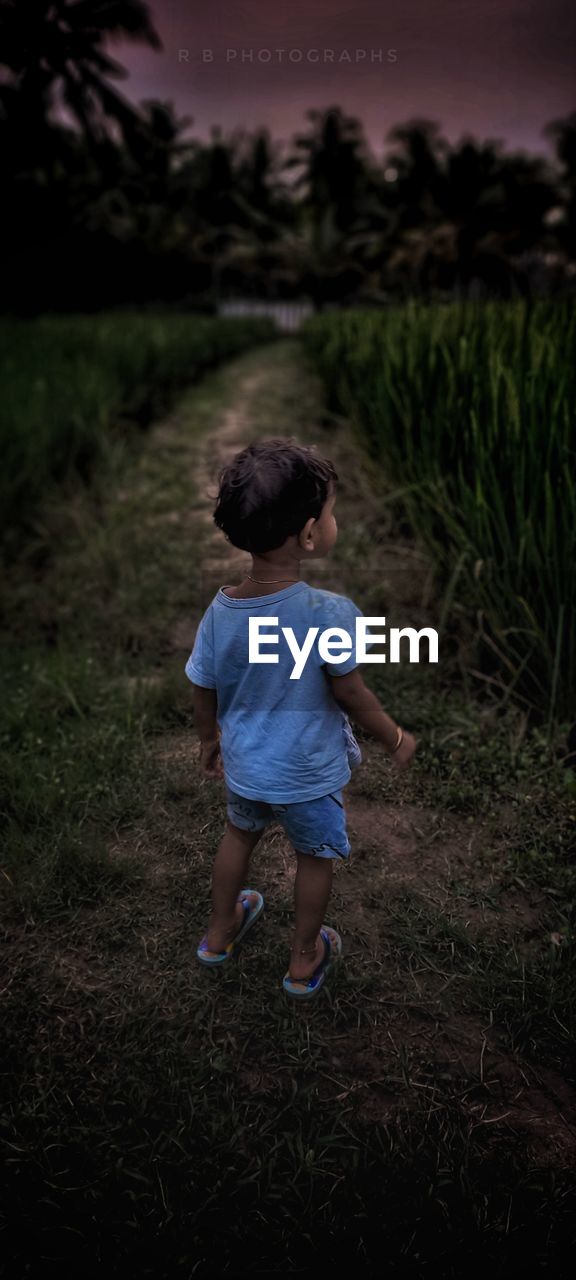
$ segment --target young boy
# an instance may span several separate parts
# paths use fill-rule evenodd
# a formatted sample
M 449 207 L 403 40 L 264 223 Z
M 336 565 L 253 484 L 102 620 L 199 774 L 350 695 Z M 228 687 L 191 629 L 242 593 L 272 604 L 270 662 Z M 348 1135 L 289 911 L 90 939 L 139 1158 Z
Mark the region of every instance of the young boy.
M 222 470 L 214 521 L 233 545 L 252 554 L 251 571 L 238 586 L 221 586 L 202 618 L 185 672 L 193 685 L 194 719 L 201 743 L 200 764 L 205 777 L 225 780 L 228 823 L 213 864 L 212 909 L 207 932 L 197 950 L 198 960 L 209 965 L 225 962 L 262 910 L 263 896 L 245 886 L 250 856 L 266 826 L 279 821 L 293 845 L 297 861 L 294 896 L 295 920 L 289 967 L 282 984 L 288 995 L 305 999 L 317 994 L 331 965 L 341 954 L 341 938 L 323 921 L 331 890 L 334 859 L 349 856 L 343 790 L 361 756 L 347 716 L 380 740 L 398 770 L 408 767 L 417 745 L 414 738 L 391 721 L 360 675 L 353 649 L 348 657 L 343 637 L 330 637 L 329 662 L 320 655 L 322 631 L 343 628 L 354 640 L 356 618 L 364 615 L 349 597 L 311 587 L 299 577 L 303 565 L 330 552 L 338 536 L 334 509 L 338 476 L 331 462 L 291 439 L 268 439 L 247 446 Z M 310 628 L 317 628 L 316 641 L 294 679 L 296 645 L 304 653 Z M 257 643 L 254 639 L 254 620 L 259 620 Z

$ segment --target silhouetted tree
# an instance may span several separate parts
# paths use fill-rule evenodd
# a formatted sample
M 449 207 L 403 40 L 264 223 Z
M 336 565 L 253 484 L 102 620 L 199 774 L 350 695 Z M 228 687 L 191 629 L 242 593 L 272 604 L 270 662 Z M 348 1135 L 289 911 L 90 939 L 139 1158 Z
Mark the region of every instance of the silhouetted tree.
M 105 204 L 119 223 L 114 191 L 122 164 L 117 145 L 141 138 L 146 119 L 108 81 L 128 73 L 104 52 L 104 43 L 112 37 L 142 41 L 159 50 L 162 46 L 144 2 L 131 0 L 0 0 L 0 64 L 6 71 L 0 89 L 0 140 L 4 163 L 4 196 L 0 217 L 0 238 L 6 301 L 23 307 L 48 304 L 57 290 L 63 303 L 67 297 L 63 276 L 67 268 L 70 276 L 80 276 L 81 242 L 85 242 L 91 215 L 96 222 Z M 89 294 L 89 273 L 100 279 L 97 257 L 98 244 L 92 242 L 84 285 Z M 66 110 L 75 127 L 62 124 L 62 112 Z
M 75 120 L 88 143 L 96 150 L 108 135 L 108 126 L 113 121 L 125 136 L 129 136 L 139 120 L 135 107 L 110 85 L 110 78 L 125 78 L 128 73 L 103 50 L 104 43 L 112 37 L 142 42 L 159 51 L 163 46 L 143 0 L 28 0 L 0 0 L 0 64 L 9 70 L 12 79 L 1 87 L 0 101 L 17 137 L 21 158 L 43 161 L 52 154 L 52 111 L 64 105 Z
M 549 122 L 544 131 L 554 142 L 556 155 L 561 169 L 560 175 L 559 206 L 562 217 L 554 223 L 556 235 L 561 246 L 572 261 L 576 258 L 576 111 L 564 118 Z
M 301 234 L 308 249 L 308 267 L 303 280 L 317 306 L 328 300 L 337 300 L 353 293 L 363 281 L 364 269 L 351 237 L 363 229 L 362 215 L 369 188 L 369 158 L 361 124 L 353 118 L 345 116 L 339 107 L 332 107 L 325 111 L 309 110 L 306 114 L 311 124 L 310 131 L 294 138 L 292 154 L 286 159 L 285 168 L 298 170 L 293 186 L 300 199 L 299 209 Z
M 545 215 L 555 202 L 554 177 L 544 160 L 519 154 L 505 155 L 499 142 L 487 141 L 481 144 L 466 136 L 452 149 L 439 133 L 437 124 L 423 120 L 395 127 L 388 136 L 402 145 L 385 158 L 385 172 L 394 174 L 392 202 L 396 222 L 389 240 L 389 255 L 384 272 L 384 281 L 393 287 L 398 283 L 407 292 L 454 290 L 464 296 L 480 287 L 488 295 L 507 296 L 527 290 L 525 275 L 514 257 L 544 242 L 546 236 Z
M 406 228 L 435 223 L 441 220 L 446 183 L 445 164 L 449 149 L 447 141 L 442 137 L 437 123 L 427 119 L 416 118 L 395 126 L 387 133 L 393 149 L 387 153 L 385 163 L 386 169 L 394 171 L 396 175 L 391 192 L 391 203 L 398 213 L 397 225 L 399 233 Z
M 172 103 L 149 99 L 134 106 L 111 83 L 128 73 L 104 51 L 112 38 L 139 40 L 158 50 L 163 48 L 144 0 L 0 0 L 0 143 L 4 166 L 0 230 L 3 305 L 31 311 L 47 306 L 91 308 L 118 302 L 206 295 L 216 301 L 222 292 L 242 290 L 272 296 L 307 292 L 317 304 L 382 298 L 383 292 L 509 295 L 527 288 L 524 260 L 532 254 L 538 270 L 546 254 L 556 259 L 559 288 L 576 253 L 576 114 L 551 124 L 561 175 L 539 157 L 505 153 L 500 143 L 465 137 L 451 148 L 433 120 L 416 118 L 391 128 L 383 162 L 371 156 L 360 122 L 335 106 L 306 112 L 307 128 L 295 137 L 285 157 L 264 127 L 251 134 L 239 129 L 227 137 L 215 126 L 207 144 L 186 136 L 192 120 L 178 117 Z

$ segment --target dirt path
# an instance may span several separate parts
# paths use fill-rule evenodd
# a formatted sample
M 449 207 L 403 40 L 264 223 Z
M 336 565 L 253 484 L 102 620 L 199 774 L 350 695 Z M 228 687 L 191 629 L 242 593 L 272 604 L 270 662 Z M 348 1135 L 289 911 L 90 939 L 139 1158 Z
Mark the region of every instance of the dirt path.
M 422 551 L 397 536 L 382 516 L 381 499 L 345 423 L 325 413 L 318 380 L 306 369 L 297 343 L 291 339 L 243 356 L 190 392 L 150 434 L 137 465 L 123 477 L 108 524 L 57 575 L 78 591 L 94 592 L 96 554 L 115 568 L 103 626 L 122 637 L 128 624 L 138 650 L 139 677 L 158 686 L 166 720 L 146 738 L 152 778 L 139 819 L 109 836 L 111 858 L 134 867 L 133 880 L 113 882 L 69 917 L 27 921 L 9 936 L 24 1105 L 46 1108 L 46 1141 L 56 1143 L 64 1113 L 83 1161 L 87 1142 L 119 1171 L 128 1150 L 142 1182 L 117 1182 L 163 1219 L 164 1195 L 148 1187 L 149 1120 L 175 1139 L 161 1168 L 169 1181 L 173 1160 L 180 1183 L 187 1187 L 198 1168 L 197 1151 L 180 1148 L 192 1129 L 217 1147 L 223 1170 L 238 1157 L 238 1128 L 251 1178 L 251 1152 L 265 1165 L 272 1131 L 280 1145 L 278 1185 L 282 1186 L 292 1136 L 283 1144 L 283 1113 L 307 1126 L 300 1091 L 313 1089 L 321 1116 L 319 1133 L 333 1132 L 347 1146 L 348 1130 L 338 1128 L 343 1114 L 355 1140 L 389 1125 L 416 1168 L 421 1155 L 405 1113 L 413 1114 L 437 1165 L 435 1135 L 467 1168 L 514 1154 L 517 1167 L 576 1168 L 576 1092 L 553 1066 L 539 1066 L 532 1051 L 512 1047 L 506 1016 L 492 1017 L 507 980 L 517 1008 L 523 965 L 510 966 L 511 946 L 522 962 L 545 947 L 543 895 L 505 879 L 507 819 L 501 808 L 473 820 L 454 812 L 424 770 L 396 779 L 378 745 L 363 741 L 364 762 L 348 787 L 351 860 L 336 867 L 329 919 L 342 934 L 346 961 L 315 1006 L 289 1009 L 281 988 L 292 918 L 294 855 L 280 827 L 269 828 L 253 855 L 252 877 L 266 896 L 266 912 L 230 972 L 207 973 L 194 961 L 195 944 L 205 927 L 213 857 L 224 823 L 222 788 L 200 778 L 184 668 L 201 615 L 218 586 L 238 580 L 247 558 L 229 547 L 211 519 L 218 469 L 238 448 L 259 435 L 289 435 L 318 445 L 334 461 L 340 478 L 338 555 L 309 574 L 309 582 L 352 596 L 364 611 L 420 622 L 432 618 L 431 570 Z M 426 737 L 428 704 L 414 697 L 414 731 Z M 118 577 L 128 598 L 114 614 Z M 47 589 L 43 606 L 50 623 L 55 594 Z M 129 537 L 140 539 L 132 568 Z M 199 1110 L 191 1126 L 189 1101 Z M 55 1181 L 47 1160 L 47 1187 Z M 88 1138 L 82 1108 L 90 1113 Z
M 469 1110 L 471 1124 L 516 1134 L 536 1161 L 576 1164 L 576 1130 L 567 1120 L 576 1099 L 559 1074 L 524 1064 L 504 1048 L 503 1029 L 478 1016 L 458 995 L 464 975 L 423 955 L 407 963 L 395 946 L 414 914 L 428 913 L 431 936 L 438 921 L 455 932 L 450 954 L 460 944 L 464 950 L 512 936 L 521 955 L 540 945 L 543 901 L 539 893 L 510 888 L 501 896 L 495 865 L 499 842 L 490 841 L 484 824 L 461 820 L 420 796 L 418 783 L 402 777 L 391 796 L 389 765 L 376 743 L 363 741 L 364 764 L 347 788 L 349 833 L 353 850 L 349 865 L 336 867 L 330 916 L 342 933 L 348 972 L 362 982 L 371 976 L 378 987 L 379 1018 L 372 1035 L 357 1043 L 352 1034 L 338 1056 L 353 1078 L 350 1088 L 364 1096 L 366 1118 L 393 1114 L 399 1100 L 376 1089 L 385 1064 L 408 1061 L 408 1073 L 433 1100 L 437 1077 L 467 1084 L 460 1104 Z M 319 445 L 334 461 L 339 474 L 339 520 L 342 530 L 335 558 L 308 575 L 309 582 L 356 597 L 366 613 L 385 597 L 388 620 L 409 615 L 412 625 L 434 625 L 430 611 L 431 568 L 422 552 L 383 529 L 378 496 L 345 424 L 334 419 L 322 426 L 316 379 L 303 372 L 294 343 L 270 351 L 257 372 L 249 372 L 238 384 L 234 401 L 200 445 L 194 479 L 206 534 L 203 550 L 203 607 L 219 586 L 240 580 L 249 558 L 229 546 L 211 521 L 219 467 L 257 435 L 290 434 Z M 270 917 L 289 918 L 294 872 L 293 854 L 280 826 L 268 830 L 254 857 L 255 878 L 265 886 Z M 184 732 L 163 742 L 158 756 L 169 769 L 190 769 L 191 736 Z M 184 641 L 182 653 L 190 648 L 201 609 L 194 620 L 184 618 L 174 634 Z M 201 793 L 215 797 L 207 783 L 200 783 Z M 480 1100 L 468 1082 L 478 1078 Z M 300 385 L 300 399 L 296 407 L 294 387 Z

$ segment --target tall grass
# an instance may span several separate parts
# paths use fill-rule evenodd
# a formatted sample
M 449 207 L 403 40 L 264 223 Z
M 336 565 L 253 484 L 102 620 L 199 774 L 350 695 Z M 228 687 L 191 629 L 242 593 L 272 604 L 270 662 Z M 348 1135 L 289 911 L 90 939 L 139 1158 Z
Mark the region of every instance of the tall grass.
M 169 404 L 174 391 L 192 382 L 217 363 L 275 335 L 275 328 L 267 319 L 242 320 L 191 316 L 121 312 L 74 316 L 49 315 L 32 320 L 0 319 L 0 380 L 2 387 L 0 431 L 3 465 L 0 475 L 0 529 L 25 520 L 48 487 L 76 472 L 85 477 L 105 448 L 108 434 L 118 428 L 121 417 L 147 423 Z
M 524 703 L 549 717 L 576 717 L 576 313 L 570 303 L 470 303 L 442 306 L 414 302 L 375 314 L 357 311 L 311 318 L 303 328 L 304 340 L 329 389 L 331 406 L 349 413 L 369 454 L 399 487 L 412 524 L 432 548 L 448 582 L 477 616 L 485 647 L 499 667 L 498 681 Z

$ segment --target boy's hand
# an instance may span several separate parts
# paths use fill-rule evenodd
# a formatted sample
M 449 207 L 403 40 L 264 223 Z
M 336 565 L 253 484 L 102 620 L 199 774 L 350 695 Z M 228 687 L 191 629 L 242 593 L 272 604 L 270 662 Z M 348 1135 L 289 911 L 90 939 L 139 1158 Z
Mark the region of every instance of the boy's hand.
M 391 754 L 391 762 L 398 771 L 402 771 L 409 767 L 411 763 L 417 747 L 417 741 L 411 734 L 404 730 L 402 743 L 398 750 Z
M 220 743 L 218 738 L 210 741 L 202 742 L 200 746 L 200 756 L 199 760 L 201 771 L 204 776 L 217 780 L 223 779 L 224 775 L 222 761 L 220 753 Z

